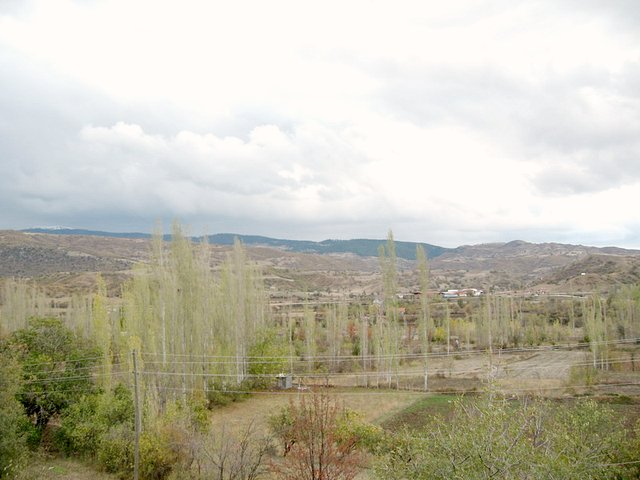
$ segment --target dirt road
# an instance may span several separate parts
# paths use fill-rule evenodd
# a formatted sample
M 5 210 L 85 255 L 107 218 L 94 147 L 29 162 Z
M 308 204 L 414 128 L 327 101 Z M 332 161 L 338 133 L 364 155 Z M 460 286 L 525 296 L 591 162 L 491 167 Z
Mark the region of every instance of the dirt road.
M 495 372 L 495 378 L 502 378 L 539 379 L 549 379 L 568 380 L 572 366 L 578 365 L 582 365 L 589 362 L 589 358 L 588 353 L 584 351 L 562 350 L 550 350 L 537 352 L 522 359 L 517 359 L 500 363 Z

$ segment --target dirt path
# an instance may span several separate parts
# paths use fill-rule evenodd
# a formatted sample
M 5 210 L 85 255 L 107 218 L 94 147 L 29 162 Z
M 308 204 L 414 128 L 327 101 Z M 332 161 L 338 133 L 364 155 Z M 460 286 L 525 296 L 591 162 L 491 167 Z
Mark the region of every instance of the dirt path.
M 497 367 L 495 374 L 496 378 L 542 379 L 549 379 L 568 380 L 572 366 L 582 364 L 588 361 L 588 356 L 586 352 L 582 351 L 574 351 L 551 350 L 538 352 L 525 358 L 506 362 Z

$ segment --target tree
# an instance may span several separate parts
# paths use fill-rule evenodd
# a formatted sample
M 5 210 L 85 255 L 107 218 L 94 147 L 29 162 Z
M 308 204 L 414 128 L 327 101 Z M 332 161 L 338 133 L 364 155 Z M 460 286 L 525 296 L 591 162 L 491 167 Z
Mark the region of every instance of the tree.
M 523 400 L 514 402 L 494 395 L 488 395 L 478 402 L 457 399 L 450 420 L 446 422 L 434 418 L 431 428 L 415 432 L 406 430 L 390 438 L 383 454 L 375 467 L 378 478 L 388 480 L 401 478 L 409 480 L 462 478 L 467 479 L 524 479 L 543 478 L 584 479 L 616 478 L 619 448 L 625 444 L 625 431 L 612 410 L 593 401 L 585 401 L 572 405 L 554 405 L 548 402 Z
M 26 327 L 29 318 L 36 316 L 44 317 L 51 314 L 51 302 L 44 293 L 44 292 L 26 280 L 22 279 L 5 279 L 0 290 L 0 335 L 8 334 L 16 330 Z
M 19 399 L 28 414 L 35 417 L 37 427 L 41 432 L 47 424 L 51 416 L 60 412 L 75 400 L 84 394 L 94 391 L 93 377 L 91 370 L 100 359 L 100 351 L 63 325 L 61 320 L 50 318 L 31 318 L 27 328 L 15 331 L 9 338 L 8 343 L 18 351 L 18 359 L 22 366 L 23 384 L 19 394 Z
M 399 315 L 399 311 L 397 293 L 397 262 L 395 245 L 392 231 L 389 229 L 387 240 L 386 250 L 383 244 L 379 246 L 379 258 L 383 281 L 384 301 L 384 314 L 381 319 L 380 330 L 378 337 L 379 352 L 382 358 L 386 358 L 386 366 L 388 387 L 391 387 L 392 373 L 394 370 L 396 374 L 396 388 L 399 388 L 399 362 L 398 357 L 400 350 L 400 342 L 401 336 L 398 323 Z
M 193 475 L 187 478 L 194 478 L 212 480 L 255 480 L 264 476 L 268 471 L 265 459 L 271 447 L 271 438 L 259 434 L 252 421 L 247 427 L 237 434 L 227 431 L 224 425 L 218 435 L 209 434 L 208 436 L 201 438 L 196 447 L 195 464 L 200 475 Z
M 110 392 L 112 387 L 112 348 L 111 343 L 112 334 L 111 327 L 107 305 L 107 298 L 106 285 L 101 275 L 98 273 L 96 282 L 97 284 L 97 292 L 93 295 L 92 304 L 93 336 L 97 344 L 101 346 L 102 350 L 102 358 L 101 363 L 102 369 L 99 383 L 106 392 Z
M 22 462 L 25 458 L 27 453 L 26 442 L 26 427 L 29 421 L 24 415 L 23 409 L 16 397 L 21 387 L 20 368 L 11 351 L 6 346 L 0 345 L 0 478 L 11 475 L 19 470 Z
M 287 358 L 289 353 L 289 349 L 287 339 L 279 336 L 275 330 L 269 330 L 265 329 L 259 333 L 255 342 L 249 349 L 248 373 L 252 381 L 254 387 L 267 387 L 276 375 L 284 372 L 288 366 Z
M 350 480 L 356 477 L 359 470 L 361 455 L 357 448 L 358 438 L 354 435 L 345 435 L 346 430 L 340 427 L 344 415 L 341 416 L 336 401 L 323 394 L 314 394 L 309 397 L 303 396 L 297 405 L 291 402 L 289 407 L 271 420 L 272 428 L 285 445 L 285 456 L 281 461 L 272 464 L 272 470 L 276 477 L 283 480 Z
M 426 253 L 422 245 L 418 244 L 416 247 L 416 255 L 418 266 L 418 270 L 420 285 L 420 308 L 419 331 L 419 336 L 423 345 L 422 349 L 424 374 L 424 390 L 428 391 L 428 358 L 430 342 L 433 329 L 433 322 L 430 313 L 427 291 L 429 287 L 429 273 Z
M 185 236 L 178 223 L 173 226 L 172 241 L 168 245 L 157 232 L 152 243 L 152 258 L 148 265 L 141 267 L 124 289 L 124 327 L 131 342 L 138 342 L 149 365 L 157 365 L 145 372 L 143 391 L 159 411 L 177 395 L 185 399 L 189 391 L 217 388 L 225 389 L 242 383 L 249 372 L 248 356 L 251 345 L 255 344 L 268 316 L 268 308 L 261 278 L 256 268 L 249 263 L 241 243 L 236 241 L 221 268 L 219 277 L 214 276 L 211 269 L 210 250 L 205 240 L 195 246 L 189 237 Z M 220 359 L 233 358 L 232 362 Z

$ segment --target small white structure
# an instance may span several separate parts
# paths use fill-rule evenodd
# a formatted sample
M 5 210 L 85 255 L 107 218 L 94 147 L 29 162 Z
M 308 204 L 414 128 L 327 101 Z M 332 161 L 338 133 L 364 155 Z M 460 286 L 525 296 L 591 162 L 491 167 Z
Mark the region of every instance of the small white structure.
M 291 389 L 292 387 L 292 374 L 287 374 L 281 373 L 277 375 L 277 387 L 280 389 Z
M 444 291 L 440 293 L 443 298 L 450 298 L 471 297 L 478 297 L 484 294 L 483 290 L 474 288 L 466 288 L 464 289 L 451 289 Z

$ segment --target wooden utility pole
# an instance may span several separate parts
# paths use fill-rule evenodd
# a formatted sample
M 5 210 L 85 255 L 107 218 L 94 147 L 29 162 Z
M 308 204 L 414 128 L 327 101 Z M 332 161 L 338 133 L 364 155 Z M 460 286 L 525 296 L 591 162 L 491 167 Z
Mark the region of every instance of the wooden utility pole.
M 134 385 L 135 429 L 134 463 L 134 480 L 139 480 L 139 449 L 141 426 L 141 419 L 139 397 L 139 391 L 138 374 L 136 350 L 132 350 L 134 377 Z

